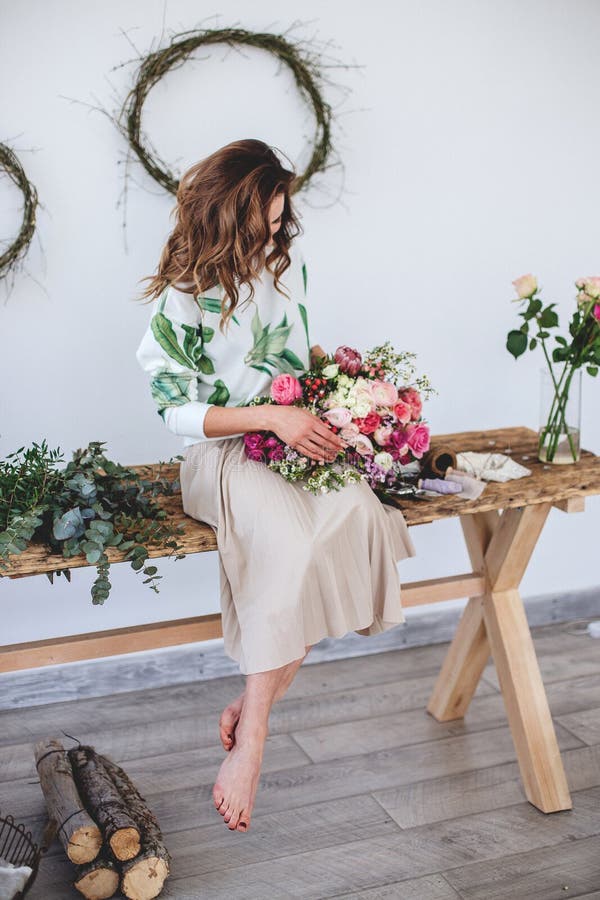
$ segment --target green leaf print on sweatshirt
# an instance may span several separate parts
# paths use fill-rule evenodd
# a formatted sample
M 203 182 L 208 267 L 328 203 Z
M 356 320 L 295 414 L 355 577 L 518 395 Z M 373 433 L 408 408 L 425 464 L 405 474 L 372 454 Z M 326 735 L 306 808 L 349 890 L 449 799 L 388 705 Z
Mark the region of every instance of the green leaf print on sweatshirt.
M 174 373 L 167 370 L 160 370 L 154 374 L 150 383 L 152 396 L 159 407 L 159 412 L 163 411 L 165 407 L 182 405 L 193 399 L 191 390 L 196 378 L 193 374 L 186 374 Z
M 220 299 L 216 298 L 206 297 L 201 296 L 201 297 L 196 298 L 199 306 L 203 309 L 216 314 L 221 315 L 222 309 Z M 239 321 L 235 315 L 230 316 L 234 322 L 239 326 Z
M 183 366 L 193 368 L 195 363 L 179 344 L 171 321 L 162 312 L 158 312 L 152 317 L 151 326 L 152 332 L 156 340 L 167 355 Z
M 225 406 L 230 397 L 230 393 L 224 382 L 220 379 L 216 379 L 214 385 L 215 389 L 207 399 L 206 403 L 211 403 L 216 405 Z
M 251 324 L 253 339 L 253 346 L 243 359 L 246 365 L 269 374 L 273 374 L 272 369 L 293 375 L 296 370 L 304 371 L 305 367 L 301 360 L 290 349 L 285 346 L 293 326 L 287 322 L 287 316 L 285 312 L 281 322 L 270 331 L 271 322 L 263 326 L 257 308 L 252 319 Z
M 169 357 L 184 367 L 194 369 L 206 374 L 214 374 L 214 365 L 212 360 L 205 350 L 205 345 L 214 337 L 214 329 L 207 326 L 197 327 L 182 323 L 178 325 L 184 332 L 183 346 L 178 340 L 172 321 L 160 311 L 153 316 L 151 323 L 152 332 L 157 342 Z

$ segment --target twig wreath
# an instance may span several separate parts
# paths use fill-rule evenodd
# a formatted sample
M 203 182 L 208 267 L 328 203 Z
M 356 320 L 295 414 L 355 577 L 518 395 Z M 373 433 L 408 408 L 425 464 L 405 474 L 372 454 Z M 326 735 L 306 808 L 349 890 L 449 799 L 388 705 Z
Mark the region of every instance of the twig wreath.
M 23 199 L 23 210 L 21 227 L 15 239 L 0 256 L 0 280 L 6 277 L 11 270 L 15 270 L 26 254 L 35 230 L 36 220 L 36 211 L 38 204 L 38 195 L 35 187 L 28 179 L 18 158 L 12 149 L 0 142 L 0 171 L 6 173 L 22 193 Z
M 196 30 L 174 35 L 168 45 L 149 54 L 141 59 L 134 85 L 125 99 L 116 123 L 147 172 L 170 193 L 175 194 L 179 183 L 178 179 L 150 147 L 142 129 L 142 117 L 144 105 L 150 91 L 169 71 L 185 62 L 195 50 L 201 47 L 221 43 L 250 46 L 263 49 L 273 55 L 290 69 L 300 93 L 313 112 L 316 124 L 312 156 L 305 171 L 297 179 L 294 185 L 294 193 L 306 186 L 313 175 L 326 169 L 332 153 L 332 139 L 331 134 L 332 110 L 321 94 L 322 73 L 317 56 L 304 50 L 303 42 L 291 42 L 281 35 L 269 33 L 255 33 L 242 28 L 221 28 Z

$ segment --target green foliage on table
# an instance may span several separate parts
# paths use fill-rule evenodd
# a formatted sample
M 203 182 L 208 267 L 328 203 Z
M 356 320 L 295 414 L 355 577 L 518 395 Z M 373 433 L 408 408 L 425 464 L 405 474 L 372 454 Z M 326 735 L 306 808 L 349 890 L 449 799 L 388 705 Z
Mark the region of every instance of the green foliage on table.
M 511 330 L 507 336 L 506 347 L 516 360 L 528 349 L 533 350 L 540 346 L 547 364 L 553 387 L 553 399 L 547 422 L 540 432 L 538 448 L 540 452 L 548 438 L 547 461 L 553 460 L 561 434 L 567 434 L 573 457 L 578 458 L 566 420 L 566 410 L 572 380 L 575 372 L 583 366 L 591 377 L 597 376 L 600 366 L 600 278 L 596 277 L 578 279 L 575 283 L 577 290 L 576 306 L 569 324 L 570 340 L 559 334 L 552 334 L 552 329 L 559 328 L 559 318 L 554 308 L 556 303 L 545 304 L 538 295 L 541 291 L 534 275 L 528 273 L 512 282 L 518 295 L 514 302 L 523 303 L 522 310 L 517 314 L 524 320 L 520 328 Z M 555 345 L 551 351 L 545 342 L 553 336 Z M 561 371 L 555 371 L 553 363 L 562 367 Z
M 158 594 L 157 582 L 160 578 L 154 565 L 146 566 L 149 546 L 170 549 L 166 555 L 179 559 L 185 556 L 177 539 L 184 531 L 182 526 L 174 528 L 165 521 L 168 514 L 155 500 L 158 495 L 175 493 L 179 487 L 178 479 L 171 481 L 161 475 L 160 465 L 156 480 L 143 479 L 136 471 L 109 460 L 102 449 L 105 442 L 91 442 L 86 449 L 78 449 L 64 469 L 56 468 L 62 457 L 61 449 L 49 450 L 45 440 L 40 445 L 34 442 L 30 448 L 22 447 L 0 460 L 0 573 L 8 568 L 5 561 L 13 554 L 20 554 L 32 543 L 44 543 L 51 554 L 61 553 L 66 560 L 84 553 L 88 564 L 96 566 L 97 576 L 91 589 L 92 603 L 101 605 L 109 596 L 111 584 L 108 578 L 110 566 L 106 552 L 109 547 L 119 548 L 134 570 L 147 576 L 143 582 Z M 63 573 L 70 582 L 69 567 L 46 574 L 52 584 L 54 575 Z

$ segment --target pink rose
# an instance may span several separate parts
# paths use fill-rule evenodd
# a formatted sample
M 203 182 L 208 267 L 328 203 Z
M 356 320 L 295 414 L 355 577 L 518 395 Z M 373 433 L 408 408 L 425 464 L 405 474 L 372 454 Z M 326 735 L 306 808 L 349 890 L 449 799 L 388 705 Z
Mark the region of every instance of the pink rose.
M 517 292 L 519 299 L 527 299 L 533 296 L 538 289 L 537 278 L 530 273 L 521 276 L 512 282 Z
M 400 455 L 406 453 L 408 448 L 407 435 L 407 430 L 403 429 L 394 429 L 391 435 L 386 449 L 391 453 L 394 460 L 397 460 Z
M 378 406 L 393 406 L 396 402 L 398 398 L 398 390 L 391 382 L 380 380 L 375 380 L 370 382 L 370 391 L 373 402 Z
M 596 299 L 600 298 L 600 277 L 596 276 L 590 276 L 592 277 L 581 278 L 576 281 L 576 286 L 586 294 L 590 298 Z
M 274 378 L 271 384 L 270 393 L 271 397 L 277 404 L 284 405 L 288 405 L 292 404 L 294 400 L 302 397 L 302 387 L 299 381 L 293 376 L 287 373 L 281 373 Z
M 400 399 L 394 406 L 393 411 L 396 417 L 401 424 L 406 424 L 413 418 L 412 407 L 404 399 Z
M 364 434 L 371 434 L 378 428 L 381 423 L 381 418 L 377 413 L 372 411 L 373 412 L 368 413 L 366 417 L 362 418 L 356 418 L 352 421 L 358 426 L 360 432 Z
M 600 304 L 595 304 L 595 305 L 593 309 L 593 315 L 596 320 L 600 323 Z
M 268 456 L 269 460 L 279 461 L 283 459 L 285 455 L 283 444 L 279 443 L 273 447 L 268 450 Z
M 246 452 L 249 450 L 253 451 L 258 449 L 262 449 L 264 442 L 263 435 L 259 432 L 248 432 L 243 436 Z
M 352 417 L 349 409 L 341 407 L 333 407 L 321 416 L 331 424 L 341 428 L 350 423 Z
M 408 404 L 411 410 L 411 418 L 415 420 L 420 418 L 422 410 L 422 402 L 420 394 L 415 388 L 410 387 L 404 388 L 399 391 L 399 396 L 401 400 Z
M 417 459 L 422 457 L 425 452 L 429 449 L 430 441 L 429 427 L 423 423 L 409 425 L 406 430 L 407 434 L 407 442 L 414 455 Z
M 256 449 L 246 447 L 246 454 L 249 459 L 260 462 L 264 461 L 264 450 L 260 448 L 254 448 Z
M 392 430 L 392 426 L 379 426 L 373 433 L 373 438 L 379 446 L 386 446 L 389 441 Z

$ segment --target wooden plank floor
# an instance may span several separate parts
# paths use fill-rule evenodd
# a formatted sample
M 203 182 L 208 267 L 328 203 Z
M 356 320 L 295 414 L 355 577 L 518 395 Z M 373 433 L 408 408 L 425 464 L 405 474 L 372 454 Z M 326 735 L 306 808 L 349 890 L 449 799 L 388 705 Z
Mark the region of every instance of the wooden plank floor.
M 283 701 L 273 707 L 260 784 L 249 833 L 230 832 L 212 805 L 211 789 L 224 753 L 217 736 L 220 709 L 244 687 L 242 675 L 9 711 L 0 713 L 0 806 L 40 834 L 45 810 L 33 762 L 32 745 L 37 738 L 65 732 L 91 744 L 123 764 L 157 814 L 173 857 L 172 874 L 160 896 L 179 900 L 297 898 L 453 900 L 552 900 L 562 898 L 600 899 L 600 643 L 581 633 L 585 622 L 534 628 L 534 638 L 574 801 L 574 810 L 546 816 L 525 801 L 495 674 L 489 666 L 465 721 L 439 724 L 423 711 L 447 645 L 414 648 L 303 666 Z M 67 900 L 81 896 L 69 885 L 73 870 L 57 841 L 44 858 L 31 900 Z

